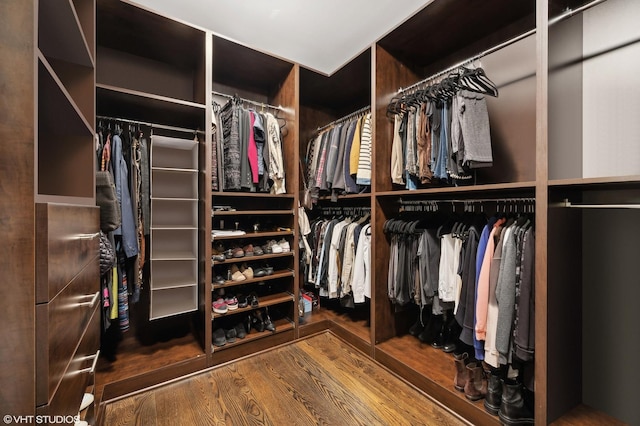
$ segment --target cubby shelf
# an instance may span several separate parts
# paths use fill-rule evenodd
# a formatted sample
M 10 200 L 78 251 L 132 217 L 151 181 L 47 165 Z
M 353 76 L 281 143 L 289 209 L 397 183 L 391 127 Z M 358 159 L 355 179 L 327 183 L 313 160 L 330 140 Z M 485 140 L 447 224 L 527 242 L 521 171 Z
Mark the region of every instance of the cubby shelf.
M 217 261 L 212 262 L 212 266 L 218 266 L 228 264 L 247 262 L 251 262 L 271 259 L 289 257 L 294 257 L 294 252 L 290 251 L 288 252 L 267 254 L 259 256 L 247 256 L 239 258 L 231 258 L 221 262 Z
M 290 277 L 294 276 L 294 270 L 286 270 L 284 271 L 276 271 L 272 274 L 261 277 L 257 277 L 249 279 L 242 281 L 237 281 L 227 280 L 222 284 L 212 283 L 212 289 L 215 290 L 234 287 L 249 284 L 258 283 L 263 281 L 267 281 Z
M 275 332 L 267 331 L 259 332 L 255 330 L 251 330 L 244 339 L 236 339 L 236 341 L 232 343 L 227 343 L 223 346 L 219 347 L 212 344 L 212 351 L 215 357 L 216 352 L 225 350 L 236 346 L 241 345 L 265 338 L 294 329 L 294 322 L 288 319 L 284 318 L 273 321 L 275 328 Z
M 41 51 L 48 57 L 83 66 L 93 68 L 94 60 L 91 53 L 92 49 L 86 38 L 79 18 L 72 0 L 47 0 L 39 3 L 39 19 L 38 44 Z
M 276 237 L 280 237 L 289 236 L 293 235 L 293 231 L 265 231 L 263 232 L 254 232 L 246 233 L 242 235 L 216 235 L 212 236 L 212 241 L 224 240 L 241 239 L 254 239 Z
M 238 308 L 234 310 L 230 310 L 224 314 L 219 314 L 212 311 L 212 319 L 232 316 L 238 314 L 246 313 L 258 309 L 274 305 L 290 302 L 294 301 L 294 296 L 290 293 L 287 292 L 283 293 L 277 293 L 264 296 L 259 298 L 259 305 L 255 307 L 249 306 L 245 308 Z

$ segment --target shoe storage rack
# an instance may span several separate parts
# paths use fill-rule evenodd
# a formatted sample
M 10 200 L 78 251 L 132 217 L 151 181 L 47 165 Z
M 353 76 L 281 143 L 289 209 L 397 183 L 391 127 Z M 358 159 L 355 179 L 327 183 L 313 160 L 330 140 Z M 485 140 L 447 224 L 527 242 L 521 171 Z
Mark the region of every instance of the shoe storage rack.
M 294 313 L 295 289 L 294 285 L 295 269 L 295 254 L 293 250 L 294 222 L 293 196 L 233 193 L 213 195 L 214 202 L 211 214 L 212 227 L 211 274 L 212 278 L 211 295 L 212 342 L 213 362 L 218 363 L 218 353 L 264 338 L 294 330 L 295 320 Z

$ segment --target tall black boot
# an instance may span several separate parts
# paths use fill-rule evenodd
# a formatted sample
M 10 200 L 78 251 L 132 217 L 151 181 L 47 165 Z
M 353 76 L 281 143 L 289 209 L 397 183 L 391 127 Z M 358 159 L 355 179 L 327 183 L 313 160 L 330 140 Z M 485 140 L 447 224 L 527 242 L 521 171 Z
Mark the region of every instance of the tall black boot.
M 499 368 L 489 368 L 485 371 L 488 378 L 488 383 L 487 392 L 484 403 L 485 410 L 489 413 L 495 416 L 498 415 L 501 406 L 503 389 L 502 384 L 503 369 Z
M 523 389 L 522 385 L 514 380 L 510 379 L 503 379 L 503 390 L 500 408 L 499 407 L 498 415 L 502 423 L 511 426 L 516 426 L 534 424 L 534 416 L 531 410 L 525 405 L 523 395 L 522 396 Z
M 431 344 L 434 348 L 438 349 L 442 349 L 445 343 L 448 338 L 448 332 L 451 318 L 455 320 L 449 311 L 445 310 L 442 316 L 442 323 L 440 329 L 437 333 L 435 338 Z
M 419 334 L 423 331 L 425 327 L 428 323 L 431 313 L 431 305 L 427 305 L 420 308 L 420 312 L 416 321 L 409 329 L 409 334 L 415 337 L 419 336 Z
M 431 314 L 428 322 L 424 330 L 418 335 L 418 339 L 422 342 L 428 344 L 432 344 L 437 337 L 441 329 L 443 321 L 443 315 L 437 315 Z
M 442 350 L 446 353 L 450 353 L 456 351 L 460 343 L 459 337 L 461 333 L 462 329 L 453 315 L 450 319 L 448 328 L 447 333 L 447 337 L 444 343 Z

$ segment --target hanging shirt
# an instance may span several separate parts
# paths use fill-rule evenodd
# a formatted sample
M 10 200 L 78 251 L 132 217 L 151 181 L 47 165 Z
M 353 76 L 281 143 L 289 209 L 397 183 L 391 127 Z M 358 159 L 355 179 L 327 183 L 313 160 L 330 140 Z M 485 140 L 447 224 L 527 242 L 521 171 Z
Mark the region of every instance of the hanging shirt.
M 360 150 L 358 168 L 357 172 L 356 183 L 360 185 L 371 185 L 371 173 L 372 151 L 371 117 L 371 113 L 368 113 L 365 117 L 362 128 Z
M 269 162 L 268 166 L 269 176 L 273 183 L 271 190 L 271 194 L 282 194 L 286 193 L 285 180 L 285 172 L 283 158 L 282 144 L 280 128 L 276 118 L 271 113 L 267 113 L 267 142 L 269 146 Z
M 371 225 L 366 223 L 362 228 L 359 234 L 354 263 L 353 272 L 352 287 L 354 303 L 365 303 L 365 297 L 371 298 Z

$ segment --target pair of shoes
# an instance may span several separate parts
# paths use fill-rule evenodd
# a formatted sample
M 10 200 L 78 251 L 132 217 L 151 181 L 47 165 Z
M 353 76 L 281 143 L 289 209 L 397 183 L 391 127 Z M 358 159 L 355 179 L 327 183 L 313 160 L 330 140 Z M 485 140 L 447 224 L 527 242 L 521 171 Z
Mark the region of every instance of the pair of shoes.
M 273 267 L 269 266 L 270 265 L 266 265 L 263 267 L 257 267 L 254 271 L 254 277 L 262 277 L 267 276 L 273 274 L 274 270 Z
M 212 303 L 212 308 L 214 313 L 221 314 L 225 314 L 229 311 L 229 307 L 225 302 L 225 300 L 221 297 Z M 237 310 L 237 306 L 236 304 L 236 308 Z
M 234 246 L 234 247 L 224 251 L 224 253 L 227 259 L 236 258 L 241 258 L 245 256 L 245 253 L 243 249 L 238 246 Z
M 278 240 L 278 245 L 282 248 L 283 252 L 288 252 L 291 250 L 289 242 L 283 238 L 279 242 Z
M 220 347 L 224 346 L 227 342 L 224 330 L 222 328 L 218 328 L 213 331 L 212 336 L 212 341 L 214 346 Z
M 239 306 L 239 304 L 238 300 L 235 296 L 231 295 L 229 295 L 224 298 L 224 302 L 227 306 L 228 310 L 237 310 Z
M 246 337 L 247 333 L 247 332 L 243 323 L 237 323 L 234 327 L 236 335 L 237 338 L 243 339 Z
M 254 246 L 251 244 L 247 244 L 242 248 L 245 257 L 250 257 L 254 256 Z
M 226 258 L 225 251 L 224 247 L 223 247 L 222 243 L 219 242 L 215 244 L 214 245 L 212 249 L 212 261 L 215 262 L 224 262 Z
M 248 318 L 248 322 L 252 328 L 259 332 L 267 331 L 276 332 L 275 326 L 272 321 L 268 313 L 267 307 L 262 310 L 256 310 L 251 313 Z
M 248 300 L 247 296 L 240 294 L 238 294 L 237 297 L 238 304 L 238 308 L 246 308 L 248 305 Z
M 264 252 L 262 248 L 258 245 L 254 246 L 253 247 L 253 251 L 255 256 L 260 256 L 264 255 Z
M 269 240 L 266 245 L 266 247 L 265 252 L 269 253 L 278 254 L 283 252 L 284 251 L 282 247 L 274 240 Z
M 255 292 L 251 292 L 246 298 L 246 301 L 247 305 L 253 308 L 257 308 L 259 306 L 259 302 L 257 294 Z
M 229 271 L 230 276 L 232 281 L 243 281 L 247 279 L 253 279 L 253 271 L 251 267 L 247 267 L 244 263 L 239 269 L 237 265 L 232 265 Z
M 224 277 L 220 275 L 216 275 L 213 280 L 213 283 L 216 284 L 224 284 L 226 280 L 225 279 Z

